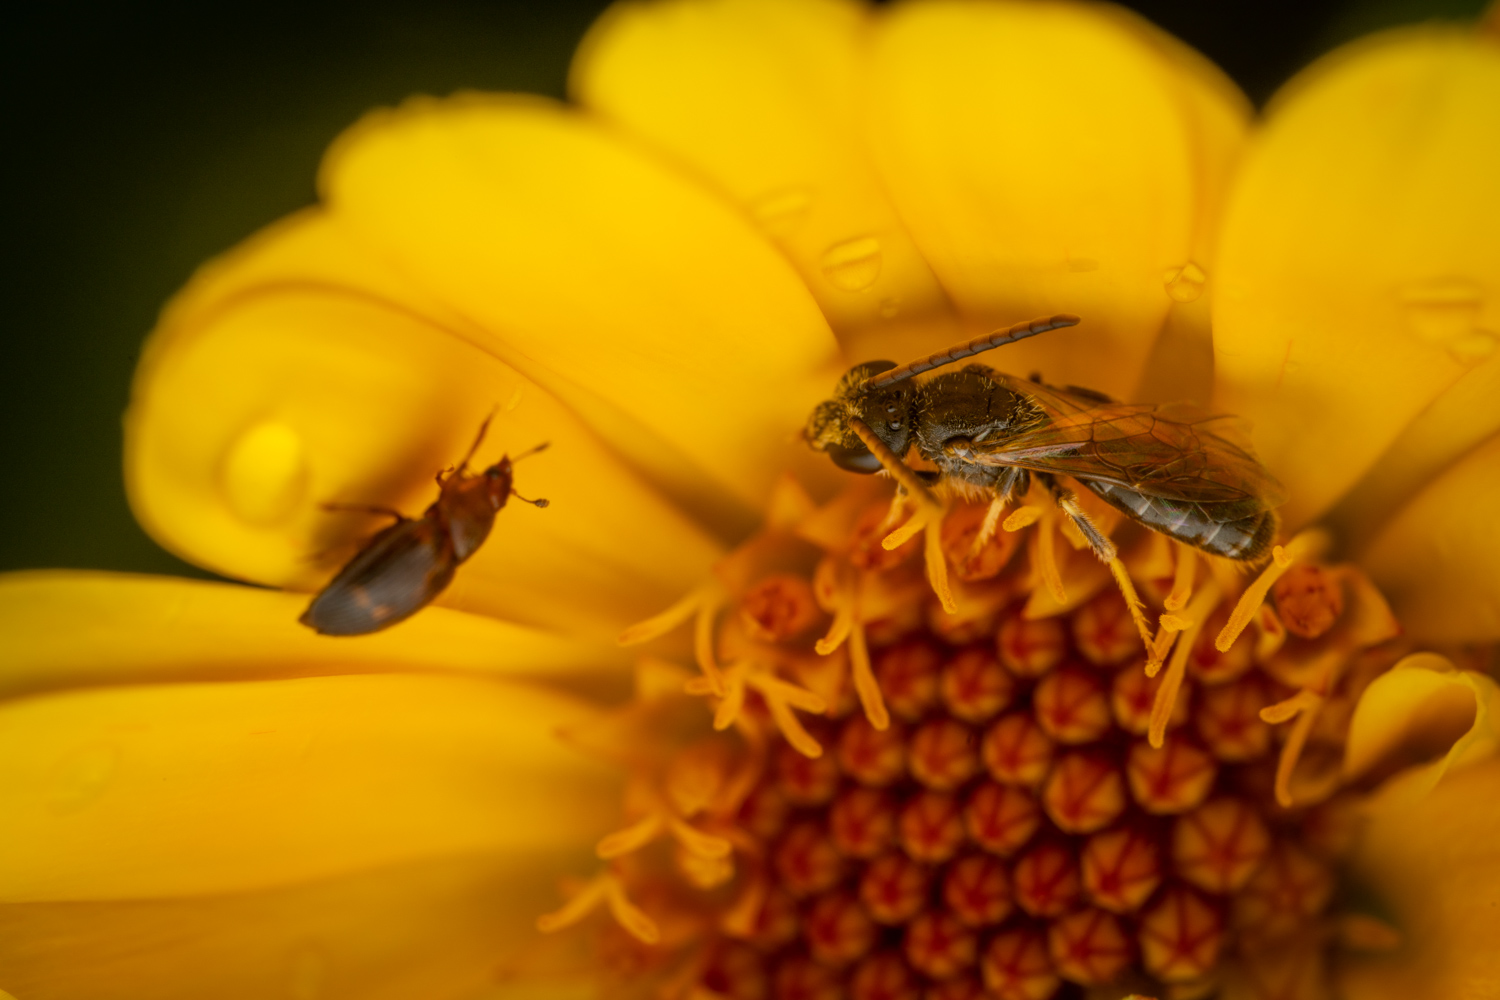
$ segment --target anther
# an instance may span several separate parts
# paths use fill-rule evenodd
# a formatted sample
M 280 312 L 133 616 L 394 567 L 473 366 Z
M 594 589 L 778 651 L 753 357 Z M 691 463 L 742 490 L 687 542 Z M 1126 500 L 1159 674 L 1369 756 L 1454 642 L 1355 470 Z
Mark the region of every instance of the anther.
M 970 838 L 985 851 L 1002 856 L 1009 856 L 1025 845 L 1036 831 L 1041 821 L 1041 809 L 1029 793 L 1015 786 L 984 782 L 970 794 L 964 810 L 965 828 Z
M 1222 629 L 1228 618 L 1228 609 L 1220 607 L 1209 616 L 1197 641 L 1192 644 L 1187 663 L 1188 671 L 1191 676 L 1207 685 L 1220 685 L 1238 679 L 1253 667 L 1251 643 L 1237 643 L 1228 650 L 1221 653 L 1214 644 L 1213 637 Z M 1270 607 L 1264 607 L 1264 611 L 1270 611 Z
M 830 811 L 830 831 L 834 842 L 840 851 L 849 857 L 869 860 L 881 854 L 895 844 L 896 804 L 887 792 L 874 789 L 856 787 L 845 790 L 838 797 Z
M 781 884 L 796 896 L 805 897 L 825 891 L 838 883 L 844 872 L 844 859 L 831 839 L 816 822 L 805 821 L 793 827 L 777 847 L 774 857 L 775 868 L 781 877 Z
M 998 782 L 1029 787 L 1037 787 L 1051 767 L 1054 751 L 1054 743 L 1029 714 L 1016 712 L 1002 717 L 988 728 L 981 743 L 981 759 L 987 771 Z
M 1174 823 L 1172 838 L 1172 856 L 1174 869 L 1184 879 L 1210 892 L 1227 895 L 1239 889 L 1247 882 L 1267 856 L 1270 848 L 1270 835 L 1258 812 L 1244 802 L 1231 798 L 1213 799 L 1179 818 Z
M 1292 775 L 1306 745 L 1313 726 L 1326 700 L 1325 696 L 1313 690 L 1304 689 L 1286 700 L 1262 709 L 1260 715 L 1262 720 L 1273 725 L 1295 719 L 1281 749 L 1275 774 L 1274 790 L 1277 803 L 1284 808 L 1289 808 L 1294 804 L 1291 789 Z
M 543 933 L 550 933 L 576 924 L 602 905 L 606 906 L 618 924 L 633 937 L 645 944 L 656 944 L 661 938 L 660 929 L 654 921 L 628 899 L 624 888 L 613 874 L 605 872 L 586 884 L 560 909 L 537 918 L 536 928 Z
M 925 790 L 912 797 L 903 807 L 898 818 L 898 838 L 905 852 L 915 860 L 930 864 L 942 863 L 955 855 L 963 843 L 965 830 L 959 804 L 952 795 Z
M 1173 550 L 1175 559 L 1173 584 L 1169 593 L 1164 602 L 1164 607 L 1167 612 L 1176 612 L 1183 608 L 1189 600 L 1195 580 L 1198 561 L 1197 551 L 1184 543 L 1173 540 Z
M 954 977 L 972 967 L 977 959 L 977 941 L 974 933 L 953 915 L 942 911 L 929 911 L 918 916 L 908 925 L 903 944 L 907 960 L 917 970 L 932 979 L 940 981 Z
M 898 718 L 908 721 L 917 721 L 937 704 L 938 696 L 938 684 L 941 656 L 937 648 L 928 642 L 914 640 L 901 643 L 886 650 L 879 657 L 874 669 L 887 707 Z
M 1193 719 L 1198 735 L 1215 757 L 1226 763 L 1243 763 L 1267 754 L 1271 745 L 1271 728 L 1260 717 L 1260 711 L 1268 704 L 1270 694 L 1261 675 L 1255 674 L 1222 686 L 1203 689 Z
M 876 927 L 864 909 L 853 896 L 843 892 L 834 892 L 823 896 L 814 902 L 807 916 L 804 931 L 810 950 L 816 960 L 832 966 L 845 966 L 865 955 L 875 943 Z
M 1106 756 L 1097 753 L 1073 752 L 1060 757 L 1043 787 L 1042 802 L 1047 814 L 1060 829 L 1067 833 L 1086 834 L 1100 830 L 1111 824 L 1123 813 L 1127 803 L 1124 782 L 1119 770 Z
M 775 997 L 779 1000 L 843 1000 L 845 993 L 841 973 L 806 956 L 797 955 L 781 960 L 774 977 Z
M 1211 582 L 1195 594 L 1184 613 L 1188 623 L 1177 647 L 1173 651 L 1152 707 L 1148 723 L 1148 740 L 1151 746 L 1160 748 L 1163 744 L 1166 730 L 1174 710 L 1178 695 L 1186 675 L 1188 657 L 1208 615 L 1219 604 L 1222 594 L 1217 582 Z M 1148 663 L 1147 673 L 1153 673 Z
M 948 577 L 948 564 L 942 549 L 940 516 L 937 516 L 925 526 L 924 555 L 927 578 L 944 611 L 950 614 L 956 613 L 957 607 Z
M 917 552 L 918 542 L 913 539 L 893 549 L 886 549 L 882 543 L 888 532 L 887 524 L 888 506 L 881 504 L 867 508 L 852 529 L 848 560 L 855 568 L 872 572 L 881 572 L 893 569 L 905 562 Z
M 1115 913 L 1130 914 L 1139 909 L 1157 888 L 1163 875 L 1158 848 L 1154 840 L 1135 827 L 1125 827 L 1095 834 L 1086 842 L 1081 855 L 1081 866 L 1084 889 L 1094 904 Z
M 918 1000 L 922 993 L 907 963 L 897 952 L 881 952 L 863 959 L 855 968 L 849 983 L 850 1000 Z
M 948 718 L 939 718 L 924 723 L 913 735 L 910 746 L 909 762 L 912 776 L 925 787 L 938 791 L 950 791 L 967 782 L 979 770 L 978 739 L 973 732 L 960 723 Z
M 707 891 L 727 883 L 735 876 L 735 864 L 731 854 L 717 855 L 706 855 L 700 851 L 689 848 L 679 842 L 673 854 L 675 867 L 688 883 L 701 890 Z
M 1038 929 L 1025 926 L 1003 932 L 992 938 L 985 949 L 981 962 L 981 970 L 986 988 L 998 1000 L 1049 1000 L 1062 984 L 1053 967 L 1044 934 Z
M 862 716 L 853 716 L 845 723 L 839 737 L 837 755 L 839 765 L 846 774 L 862 784 L 877 787 L 884 787 L 901 779 L 906 774 L 906 747 L 904 730 L 897 724 L 883 731 L 877 730 Z
M 1152 708 L 1165 676 L 1159 672 L 1155 677 L 1148 677 L 1143 669 L 1132 666 L 1116 672 L 1111 685 L 1110 704 L 1117 726 L 1134 736 L 1145 736 L 1148 731 Z M 1167 720 L 1168 728 L 1178 727 L 1190 719 L 1191 687 L 1185 687 L 1177 694 L 1171 716 Z
M 1178 736 L 1168 736 L 1161 748 L 1152 747 L 1146 741 L 1138 741 L 1130 749 L 1127 761 L 1126 773 L 1132 795 L 1145 811 L 1160 815 L 1186 812 L 1202 802 L 1212 787 L 1217 771 L 1214 761 L 1207 753 Z
M 838 788 L 840 778 L 839 767 L 831 755 L 809 758 L 790 746 L 782 745 L 777 752 L 776 763 L 778 785 L 788 801 L 795 806 L 807 807 L 824 805 L 832 800 Z
M 756 582 L 740 599 L 740 615 L 750 636 L 761 641 L 780 642 L 798 637 L 812 627 L 821 615 L 810 583 L 800 575 L 785 573 L 765 577 Z
M 859 881 L 859 898 L 874 921 L 886 925 L 900 925 L 909 921 L 919 913 L 926 904 L 930 882 L 930 874 L 925 867 L 899 852 L 891 852 L 877 859 L 866 867 Z
M 1010 880 L 1006 867 L 997 859 L 986 855 L 976 854 L 962 858 L 949 866 L 943 885 L 943 901 L 956 918 L 970 927 L 979 928 L 998 924 L 1010 914 L 1013 908 Z
M 1132 942 L 1118 918 L 1102 909 L 1085 908 L 1053 921 L 1048 927 L 1048 949 L 1055 970 L 1063 979 L 1085 986 L 1101 986 L 1116 980 L 1131 964 L 1134 951 Z
M 956 504 L 944 520 L 942 528 L 942 548 L 955 574 L 963 582 L 976 582 L 996 577 L 1009 561 L 1018 547 L 1019 537 L 1012 533 L 997 533 L 999 514 L 1003 509 L 1004 503 L 997 500 L 987 505 Z
M 1150 974 L 1169 983 L 1190 981 L 1206 975 L 1217 963 L 1224 937 L 1224 921 L 1217 908 L 1194 890 L 1175 884 L 1168 888 L 1140 918 L 1138 936 L 1144 966 Z
M 990 650 L 984 647 L 971 646 L 959 651 L 942 669 L 939 684 L 941 698 L 951 714 L 963 721 L 976 724 L 986 721 L 1009 705 L 1014 695 L 1015 683 Z
M 1332 874 L 1324 863 L 1290 842 L 1280 841 L 1273 848 L 1263 864 L 1234 898 L 1233 915 L 1236 928 L 1244 937 L 1257 941 L 1271 941 L 1285 938 L 1306 927 L 1311 919 L 1321 913 L 1330 900 L 1334 886 Z
M 1059 517 L 1050 509 L 1042 517 L 1029 538 L 1028 550 L 1035 578 L 1034 589 L 1045 587 L 1055 604 L 1065 606 L 1068 602 L 1068 596 L 1063 582 L 1057 557 L 1056 540 L 1056 524 Z
M 997 652 L 1001 662 L 1014 676 L 1026 678 L 1041 676 L 1062 660 L 1068 646 L 1062 622 L 1055 618 L 1026 619 L 1019 616 L 1011 616 L 1002 623 L 997 636 Z
M 1080 653 L 1093 664 L 1103 666 L 1117 665 L 1132 657 L 1140 655 L 1140 641 L 1124 597 L 1116 590 L 1104 590 L 1077 610 L 1072 617 L 1071 623 L 1074 640 Z
M 1016 903 L 1025 911 L 1035 917 L 1056 917 L 1070 910 L 1079 897 L 1080 885 L 1077 861 L 1071 851 L 1059 843 L 1043 843 L 1025 854 L 1017 863 L 1012 873 L 1012 882 Z
M 1094 671 L 1070 665 L 1049 673 L 1038 684 L 1034 694 L 1033 710 L 1038 723 L 1051 738 L 1062 744 L 1081 744 L 1097 740 L 1110 730 L 1112 723 L 1109 703 L 1103 682 Z
M 889 728 L 890 718 L 881 688 L 874 676 L 863 623 L 855 622 L 851 627 L 849 635 L 849 662 L 854 687 L 866 717 L 875 729 L 882 730 Z
M 1311 639 L 1319 637 L 1328 631 L 1342 614 L 1345 604 L 1343 589 L 1337 576 L 1318 565 L 1303 564 L 1290 567 L 1272 588 L 1272 596 L 1281 621 L 1289 632 L 1302 638 Z

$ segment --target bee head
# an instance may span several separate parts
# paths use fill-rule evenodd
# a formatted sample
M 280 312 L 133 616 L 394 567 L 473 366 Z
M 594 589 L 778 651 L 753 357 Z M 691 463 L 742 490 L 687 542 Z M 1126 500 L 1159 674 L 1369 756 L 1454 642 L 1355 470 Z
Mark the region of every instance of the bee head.
M 511 493 L 513 474 L 511 459 L 506 455 L 498 462 L 485 469 L 481 476 L 484 482 L 485 495 L 492 507 L 497 510 L 504 506 Z
M 839 380 L 832 398 L 821 403 L 813 411 L 804 430 L 804 437 L 815 450 L 825 451 L 839 468 L 861 473 L 874 473 L 881 469 L 880 463 L 852 429 L 851 419 L 863 420 L 898 456 L 904 454 L 910 445 L 914 390 L 910 383 L 900 383 L 878 390 L 869 390 L 865 383 L 873 376 L 896 367 L 892 361 L 872 361 L 853 367 Z

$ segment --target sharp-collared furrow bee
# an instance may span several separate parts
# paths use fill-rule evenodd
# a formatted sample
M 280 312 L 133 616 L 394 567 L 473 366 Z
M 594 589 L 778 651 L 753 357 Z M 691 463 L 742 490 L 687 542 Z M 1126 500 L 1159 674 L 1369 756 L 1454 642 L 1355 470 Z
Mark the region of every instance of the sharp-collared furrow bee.
M 467 472 L 468 464 L 482 442 L 490 421 L 487 417 L 465 457 L 456 468 L 436 474 L 440 494 L 420 518 L 408 518 L 394 509 L 370 505 L 326 504 L 323 509 L 374 513 L 394 517 L 397 521 L 371 538 L 311 602 L 299 621 L 324 635 L 357 636 L 383 630 L 413 615 L 435 599 L 450 583 L 457 568 L 479 548 L 491 531 L 496 515 L 512 496 L 541 508 L 549 505 L 546 499 L 528 500 L 513 490 L 513 462 L 547 448 L 545 443 L 513 459 L 506 456 L 476 475 Z
M 918 383 L 913 376 L 1020 339 L 1080 322 L 1077 317 L 1062 314 L 1017 325 L 899 367 L 887 360 L 857 364 L 839 381 L 832 398 L 816 407 L 803 433 L 813 448 L 827 452 L 838 466 L 855 472 L 874 473 L 890 460 L 901 461 L 913 447 L 938 470 L 926 475 L 958 490 L 1008 501 L 1025 494 L 1036 475 L 1106 563 L 1115 557 L 1114 546 L 1093 525 L 1055 477 L 1068 476 L 1136 522 L 1210 554 L 1252 564 L 1269 554 L 1279 525 L 1273 509 L 1285 501 L 1281 486 L 1243 443 L 1233 418 L 1207 416 L 1186 405 L 1125 404 L 1088 390 L 1019 379 L 975 363 Z

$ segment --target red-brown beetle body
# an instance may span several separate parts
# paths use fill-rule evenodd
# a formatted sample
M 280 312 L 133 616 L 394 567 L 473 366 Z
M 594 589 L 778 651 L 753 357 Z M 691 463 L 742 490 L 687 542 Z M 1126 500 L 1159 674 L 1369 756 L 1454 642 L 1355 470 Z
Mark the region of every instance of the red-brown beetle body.
M 463 462 L 454 471 L 438 473 L 439 496 L 418 519 L 408 518 L 396 511 L 377 507 L 329 505 L 329 509 L 355 509 L 387 514 L 398 520 L 371 538 L 312 601 L 299 620 L 321 634 L 347 636 L 374 633 L 406 619 L 435 599 L 450 583 L 457 568 L 479 548 L 492 530 L 495 517 L 514 493 L 512 460 L 507 455 L 477 475 L 467 472 L 468 461 L 482 442 L 489 420 L 485 421 Z M 545 508 L 547 500 L 525 501 Z

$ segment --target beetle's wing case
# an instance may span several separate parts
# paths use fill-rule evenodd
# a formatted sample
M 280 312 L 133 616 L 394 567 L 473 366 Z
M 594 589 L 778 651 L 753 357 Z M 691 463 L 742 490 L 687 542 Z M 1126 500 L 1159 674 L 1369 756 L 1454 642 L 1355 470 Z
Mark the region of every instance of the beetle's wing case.
M 1227 506 L 1220 511 L 1224 519 L 1231 520 L 1276 507 L 1286 501 L 1282 486 L 1248 450 L 1224 435 L 1233 425 L 1220 417 L 1198 417 L 1182 404 L 1101 404 L 1096 400 L 996 373 L 1013 391 L 1024 392 L 1049 416 L 1045 422 L 1017 433 L 962 445 L 966 459 L 979 464 L 1016 467 L 1101 481 L 1153 498 Z
M 378 631 L 404 620 L 427 604 L 450 583 L 458 564 L 445 535 L 434 520 L 427 517 L 399 522 L 376 535 L 314 599 L 299 621 L 325 635 L 359 635 Z

